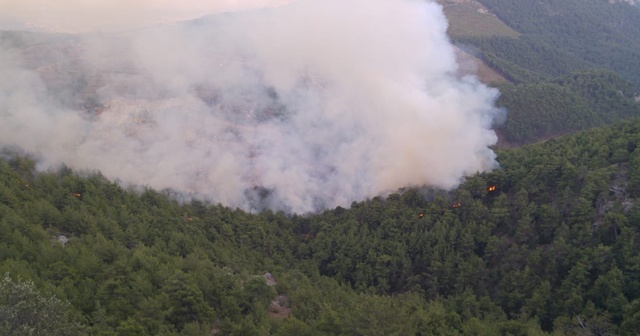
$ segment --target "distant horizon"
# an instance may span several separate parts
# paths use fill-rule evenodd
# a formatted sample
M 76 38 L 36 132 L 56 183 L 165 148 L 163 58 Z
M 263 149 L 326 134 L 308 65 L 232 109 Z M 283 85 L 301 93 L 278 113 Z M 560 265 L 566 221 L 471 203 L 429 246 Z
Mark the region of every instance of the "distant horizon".
M 143 0 L 132 3 L 121 0 L 99 0 L 88 3 L 78 0 L 57 0 L 53 3 L 45 0 L 26 0 L 18 2 L 14 0 L 0 0 L 0 30 L 21 30 L 37 32 L 65 33 L 76 34 L 96 32 L 119 32 L 142 28 L 152 25 L 190 20 L 217 13 L 278 6 L 291 2 L 296 0 L 224 0 L 216 1 L 188 0 L 177 3 L 165 0 Z

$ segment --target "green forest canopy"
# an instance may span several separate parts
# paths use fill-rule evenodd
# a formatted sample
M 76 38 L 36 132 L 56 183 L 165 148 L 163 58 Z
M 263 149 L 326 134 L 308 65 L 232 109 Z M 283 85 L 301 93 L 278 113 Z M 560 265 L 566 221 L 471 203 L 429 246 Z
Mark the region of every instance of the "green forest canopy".
M 458 43 L 469 44 L 479 48 L 483 59 L 491 66 L 499 70 L 509 79 L 517 83 L 537 81 L 563 76 L 573 71 L 594 68 L 605 68 L 615 71 L 640 89 L 640 10 L 637 5 L 632 5 L 624 1 L 613 2 L 602 0 L 567 0 L 559 1 L 537 0 L 478 0 L 503 22 L 521 34 L 517 37 L 500 34 L 489 36 L 453 36 Z
M 439 0 L 450 23 L 448 32 L 458 47 L 481 58 L 485 64 L 497 71 L 512 83 L 496 84 L 502 93 L 497 104 L 507 110 L 506 124 L 496 126 L 499 131 L 500 146 L 516 146 L 539 141 L 625 119 L 639 116 L 640 60 L 640 8 L 623 1 L 613 2 L 604 0 L 522 1 L 489 0 L 469 1 Z
M 515 85 L 509 84 L 499 86 L 501 94 L 497 103 L 508 111 L 508 116 L 504 124 L 498 126 L 504 142 L 517 145 L 534 142 L 544 139 L 611 123 L 629 118 L 640 117 L 640 104 L 637 100 L 637 94 L 634 86 L 615 73 L 605 70 L 586 70 L 573 73 L 567 76 L 553 80 Z
M 0 274 L 9 273 L 0 287 L 0 314 L 14 306 L 6 301 L 5 288 L 24 288 L 25 307 L 38 298 L 56 298 L 70 305 L 53 305 L 64 323 L 80 327 L 66 334 L 125 335 L 208 335 L 214 332 L 243 335 L 453 335 L 622 334 L 631 334 L 640 328 L 640 207 L 635 206 L 640 192 L 640 120 L 629 121 L 499 153 L 502 169 L 470 177 L 456 190 L 409 189 L 404 192 L 355 203 L 348 209 L 339 208 L 306 216 L 268 212 L 253 214 L 196 201 L 181 205 L 167 192 L 126 190 L 96 173 L 77 173 L 65 168 L 55 172 L 36 172 L 34 160 L 21 155 L 8 155 L 0 164 Z M 274 274 L 276 282 L 272 287 L 265 280 L 265 273 Z M 43 335 L 57 327 L 40 325 Z M 32 281 L 40 294 L 29 290 L 28 281 Z

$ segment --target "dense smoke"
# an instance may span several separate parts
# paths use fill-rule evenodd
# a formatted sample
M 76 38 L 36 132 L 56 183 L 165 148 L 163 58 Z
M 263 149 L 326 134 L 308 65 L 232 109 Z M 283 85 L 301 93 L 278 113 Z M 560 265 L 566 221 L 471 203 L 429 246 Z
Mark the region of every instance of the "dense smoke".
M 89 35 L 73 40 L 49 68 L 24 62 L 25 51 L 5 47 L 0 57 L 0 114 L 0 144 L 20 147 L 43 156 L 43 168 L 63 162 L 73 168 L 99 170 L 107 177 L 129 184 L 174 189 L 186 197 L 202 198 L 227 205 L 252 210 L 263 207 L 300 213 L 342 205 L 409 186 L 429 185 L 448 189 L 458 184 L 462 176 L 493 168 L 495 155 L 488 147 L 497 141 L 491 126 L 497 111 L 493 105 L 497 92 L 479 83 L 474 77 L 458 77 L 454 50 L 446 35 L 446 22 L 440 6 L 430 2 L 407 0 L 302 0 L 275 8 L 220 14 L 186 23 L 167 25 L 130 33 Z

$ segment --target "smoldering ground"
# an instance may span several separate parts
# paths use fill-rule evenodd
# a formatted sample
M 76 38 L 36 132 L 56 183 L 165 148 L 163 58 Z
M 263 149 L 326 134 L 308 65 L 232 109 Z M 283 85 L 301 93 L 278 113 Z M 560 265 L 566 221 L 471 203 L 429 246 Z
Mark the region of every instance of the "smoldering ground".
M 300 0 L 281 7 L 219 14 L 184 23 L 165 25 L 126 33 L 77 35 L 58 44 L 4 45 L 0 59 L 0 70 L 4 77 L 0 85 L 0 143 L 6 146 L 19 146 L 44 158 L 40 165 L 45 168 L 64 163 L 75 169 L 100 170 L 105 176 L 127 184 L 174 189 L 186 197 L 193 197 L 251 210 L 262 207 L 301 213 L 339 206 L 409 186 L 427 185 L 443 188 L 455 187 L 463 176 L 494 168 L 496 155 L 488 148 L 497 141 L 491 125 L 499 112 L 493 105 L 498 92 L 485 86 L 472 77 L 460 77 L 452 45 L 445 34 L 447 25 L 440 6 L 430 2 L 407 0 Z M 55 49 L 38 58 L 38 48 Z

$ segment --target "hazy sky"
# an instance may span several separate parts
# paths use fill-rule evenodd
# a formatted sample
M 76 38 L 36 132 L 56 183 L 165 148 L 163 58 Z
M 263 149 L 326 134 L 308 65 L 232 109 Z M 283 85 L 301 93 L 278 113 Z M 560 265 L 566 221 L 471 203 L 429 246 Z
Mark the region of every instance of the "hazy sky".
M 150 24 L 195 18 L 217 12 L 269 6 L 275 6 L 292 0 L 183 0 L 179 1 L 167 0 L 21 0 L 0 0 L 0 27 L 16 26 L 17 23 L 33 29 L 52 31 L 77 33 L 91 31 L 118 31 L 139 28 Z

